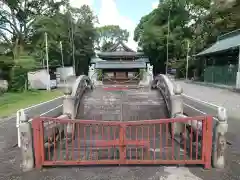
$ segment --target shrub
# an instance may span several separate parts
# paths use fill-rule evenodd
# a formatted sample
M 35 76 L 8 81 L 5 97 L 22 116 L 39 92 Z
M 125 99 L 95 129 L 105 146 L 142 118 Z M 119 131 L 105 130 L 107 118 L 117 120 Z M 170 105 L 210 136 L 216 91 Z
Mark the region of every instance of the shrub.
M 20 91 L 27 90 L 28 86 L 28 80 L 27 73 L 30 71 L 35 69 L 37 65 L 36 64 L 35 60 L 30 56 L 26 55 L 21 55 L 16 61 L 14 66 L 12 67 L 10 77 L 11 78 L 10 80 L 9 89 L 12 91 Z
M 99 69 L 97 71 L 97 80 L 101 81 L 103 78 L 103 71 Z

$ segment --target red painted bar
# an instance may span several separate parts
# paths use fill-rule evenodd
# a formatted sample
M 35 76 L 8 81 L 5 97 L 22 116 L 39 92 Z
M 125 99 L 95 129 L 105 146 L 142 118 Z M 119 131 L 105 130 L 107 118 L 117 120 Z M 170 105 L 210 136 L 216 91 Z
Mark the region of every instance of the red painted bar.
M 32 124 L 34 136 L 33 142 L 34 146 L 36 167 L 58 165 L 95 165 L 106 164 L 110 165 L 129 164 L 202 164 L 207 169 L 211 168 L 212 129 L 212 117 L 208 116 L 201 117 L 181 118 L 162 120 L 128 121 L 121 122 L 115 121 L 111 122 L 90 120 L 64 120 L 62 121 L 55 118 L 38 118 L 34 119 Z M 174 131 L 173 126 L 168 124 L 172 122 L 184 123 L 183 135 L 178 146 L 174 136 Z M 202 127 L 202 131 L 195 131 L 190 124 L 187 128 L 186 124 L 191 123 L 196 120 L 203 123 Z M 47 125 L 46 122 L 51 124 L 51 131 L 45 131 L 43 124 Z M 73 129 L 71 136 L 67 136 L 67 126 Z M 61 136 L 62 132 L 60 128 L 65 132 L 65 139 Z M 198 151 L 200 141 L 202 148 L 201 152 Z M 183 145 L 183 159 L 181 153 L 181 145 Z M 159 149 L 159 153 L 156 153 L 156 149 Z M 193 150 L 197 152 L 193 156 Z M 190 151 L 190 155 L 186 154 Z

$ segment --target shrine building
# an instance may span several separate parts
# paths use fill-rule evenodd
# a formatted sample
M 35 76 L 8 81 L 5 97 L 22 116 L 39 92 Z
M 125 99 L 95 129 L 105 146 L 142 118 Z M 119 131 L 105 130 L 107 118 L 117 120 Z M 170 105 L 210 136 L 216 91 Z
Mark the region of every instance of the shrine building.
M 96 53 L 96 57 L 92 58 L 91 61 L 91 65 L 94 65 L 94 67 L 98 72 L 98 80 L 100 80 L 104 83 L 125 83 L 123 82 L 130 83 L 139 83 L 143 77 L 142 78 L 143 74 L 144 73 L 140 72 L 146 70 L 149 59 L 145 56 L 143 52 L 137 52 L 133 50 L 128 47 L 122 42 L 121 41 L 114 45 L 106 51 Z

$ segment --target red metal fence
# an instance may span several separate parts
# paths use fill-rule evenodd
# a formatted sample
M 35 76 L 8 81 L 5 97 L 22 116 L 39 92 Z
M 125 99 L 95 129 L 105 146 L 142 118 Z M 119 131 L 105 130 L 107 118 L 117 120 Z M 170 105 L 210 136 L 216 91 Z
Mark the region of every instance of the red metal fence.
M 203 164 L 206 169 L 211 168 L 212 136 L 212 117 L 205 116 L 203 117 L 195 117 L 153 120 L 135 121 L 125 121 L 127 122 L 111 121 L 83 120 L 60 119 L 45 117 L 37 118 L 33 120 L 34 144 L 35 161 L 36 167 L 58 165 L 85 165 L 116 164 L 133 164 Z M 176 141 L 173 125 L 175 123 L 182 124 L 183 129 L 180 137 L 180 141 Z M 197 122 L 200 128 L 195 129 L 188 125 Z

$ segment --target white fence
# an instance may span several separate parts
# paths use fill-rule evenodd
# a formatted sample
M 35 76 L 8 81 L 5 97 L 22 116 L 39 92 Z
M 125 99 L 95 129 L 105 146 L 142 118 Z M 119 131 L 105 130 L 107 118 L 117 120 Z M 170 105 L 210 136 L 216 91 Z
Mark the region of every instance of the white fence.
M 225 108 L 202 100 L 189 96 L 185 94 L 182 94 L 183 100 L 184 109 L 184 113 L 188 115 L 189 116 L 197 116 L 206 115 L 212 115 L 216 121 L 219 117 L 219 111 L 221 110 L 226 112 L 226 110 Z M 226 116 L 225 118 L 227 118 Z
M 56 98 L 39 104 L 23 109 L 18 110 L 16 114 L 16 125 L 18 133 L 18 146 L 21 147 L 20 133 L 19 129 L 19 125 L 24 121 L 26 121 L 31 122 L 34 117 L 43 116 L 45 116 L 56 117 L 61 115 L 63 111 L 63 100 L 64 96 L 63 96 Z
M 226 108 L 220 106 L 192 97 L 185 94 L 182 94 L 183 100 L 183 108 L 184 114 L 191 117 L 198 116 L 207 115 L 211 115 L 213 118 L 214 119 L 213 124 L 213 130 L 214 132 L 219 122 L 219 120 L 227 124 L 227 112 Z M 198 125 L 199 129 L 200 128 L 202 127 Z M 191 125 L 190 123 L 189 125 Z M 194 128 L 196 128 L 195 126 Z

